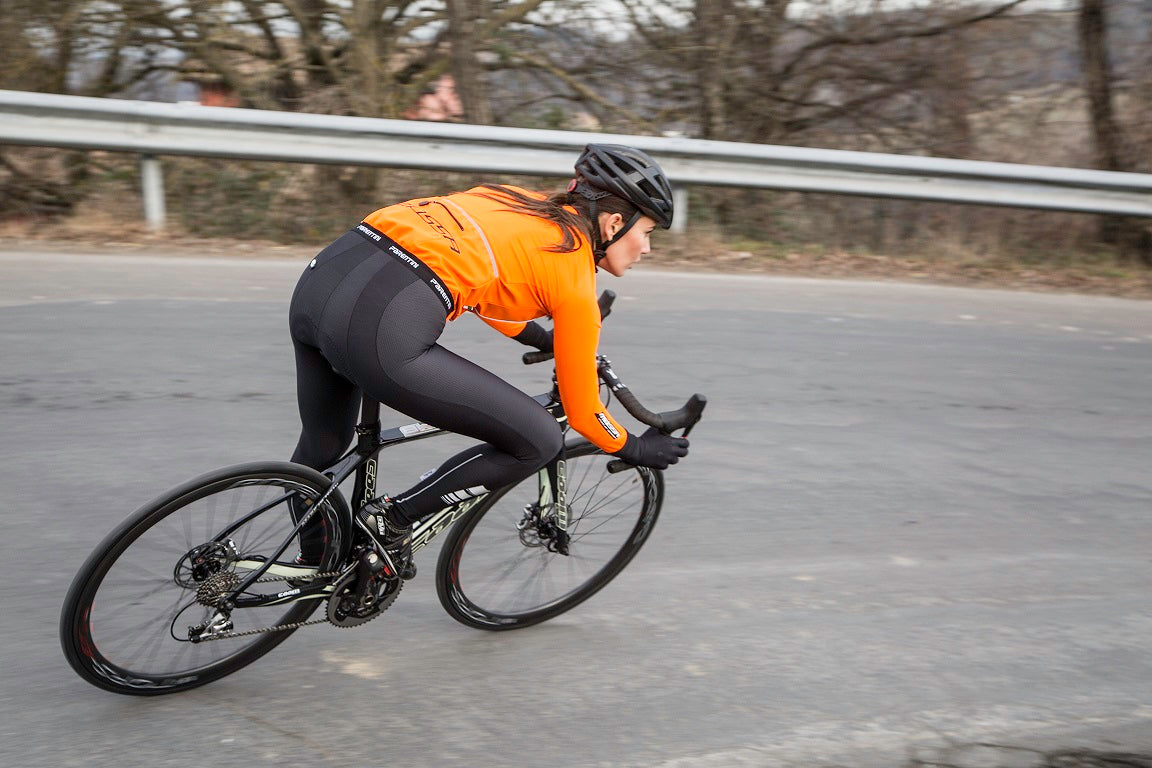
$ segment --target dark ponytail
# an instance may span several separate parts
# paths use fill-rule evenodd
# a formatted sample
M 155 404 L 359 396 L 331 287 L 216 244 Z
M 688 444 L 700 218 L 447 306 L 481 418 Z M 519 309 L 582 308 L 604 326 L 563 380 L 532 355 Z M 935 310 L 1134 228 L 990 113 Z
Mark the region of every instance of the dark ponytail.
M 500 202 L 508 203 L 508 210 L 525 213 L 553 222 L 560 230 L 563 236 L 561 242 L 547 249 L 551 252 L 562 253 L 576 251 L 582 242 L 597 243 L 599 238 L 594 237 L 588 199 L 580 195 L 575 195 L 567 192 L 554 194 L 546 198 L 534 197 L 509 186 L 496 184 L 485 184 L 481 187 L 494 193 L 481 196 Z M 619 213 L 627 221 L 638 209 L 625 199 L 610 194 L 595 201 L 599 213 Z M 568 209 L 575 208 L 576 214 Z

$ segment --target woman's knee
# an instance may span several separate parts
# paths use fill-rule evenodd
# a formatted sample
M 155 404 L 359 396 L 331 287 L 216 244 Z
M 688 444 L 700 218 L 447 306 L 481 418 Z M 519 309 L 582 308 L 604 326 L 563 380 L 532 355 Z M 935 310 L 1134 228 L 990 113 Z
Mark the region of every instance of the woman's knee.
M 525 464 L 531 464 L 533 471 L 541 468 L 558 456 L 564 444 L 563 433 L 558 423 L 549 418 L 549 423 L 537 429 L 530 437 L 531 450 L 519 457 Z

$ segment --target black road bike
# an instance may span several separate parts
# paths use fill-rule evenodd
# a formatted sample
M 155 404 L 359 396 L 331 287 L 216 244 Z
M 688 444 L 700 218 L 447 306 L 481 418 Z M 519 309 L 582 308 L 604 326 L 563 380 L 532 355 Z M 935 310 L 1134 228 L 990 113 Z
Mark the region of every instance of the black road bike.
M 260 462 L 227 467 L 191 480 L 146 504 L 103 540 L 77 573 L 63 606 L 60 631 L 64 654 L 80 676 L 97 687 L 122 694 L 157 695 L 195 688 L 236 671 L 265 655 L 301 626 L 324 623 L 353 628 L 377 617 L 394 602 L 404 584 L 394 563 L 353 522 L 353 509 L 338 487 L 355 473 L 353 500 L 356 509 L 376 496 L 379 451 L 445 432 L 422 423 L 381 430 L 378 402 L 364 398 L 355 447 L 325 472 L 286 462 Z M 652 531 L 662 505 L 664 486 L 661 472 L 614 459 L 571 432 L 559 457 L 524 481 L 451 504 L 413 528 L 413 552 L 421 550 L 443 531 L 450 530 L 434 572 L 439 600 L 450 616 L 469 626 L 493 631 L 528 627 L 572 609 L 604 587 L 633 559 Z M 649 412 L 614 373 L 609 360 L 597 358 L 601 382 L 638 421 L 668 432 L 691 429 L 701 416 L 706 398 L 696 394 L 680 409 L 663 413 Z M 325 547 L 318 566 L 297 563 L 302 528 L 313 532 L 321 522 Z M 551 392 L 536 398 L 563 425 L 566 421 L 554 375 Z M 525 353 L 525 364 L 551 359 L 551 353 Z M 606 317 L 614 294 L 601 295 L 601 312 Z M 310 618 L 323 606 L 322 618 Z

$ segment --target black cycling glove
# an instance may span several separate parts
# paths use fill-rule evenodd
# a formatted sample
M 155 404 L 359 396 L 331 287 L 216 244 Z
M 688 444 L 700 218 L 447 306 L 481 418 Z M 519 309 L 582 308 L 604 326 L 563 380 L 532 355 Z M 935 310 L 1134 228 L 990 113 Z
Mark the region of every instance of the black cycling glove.
M 535 321 L 528 321 L 522 331 L 512 338 L 521 343 L 545 352 L 553 352 L 553 334 L 551 330 L 545 330 L 544 327 Z
M 680 457 L 688 455 L 689 441 L 684 438 L 667 435 L 652 427 L 638 437 L 632 434 L 628 435 L 625 445 L 614 454 L 630 464 L 658 469 L 666 469 L 669 465 L 677 463 Z

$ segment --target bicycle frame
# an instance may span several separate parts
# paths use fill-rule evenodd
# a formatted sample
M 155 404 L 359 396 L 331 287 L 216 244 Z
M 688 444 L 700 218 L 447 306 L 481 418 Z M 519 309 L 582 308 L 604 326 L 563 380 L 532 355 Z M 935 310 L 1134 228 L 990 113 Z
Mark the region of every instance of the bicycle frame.
M 388 608 L 413 572 L 407 560 L 385 551 L 370 523 L 381 491 L 396 482 L 378 477 L 382 449 L 448 432 L 423 422 L 381 429 L 381 403 L 364 396 L 353 443 L 324 470 L 276 460 L 220 468 L 182 484 L 144 506 L 105 539 L 74 578 L 61 617 L 61 643 L 70 664 L 87 682 L 120 693 L 165 693 L 205 684 L 254 661 L 300 627 L 328 622 L 345 628 L 365 623 Z M 563 438 L 555 456 L 536 469 L 534 482 L 523 470 L 511 482 L 473 480 L 470 492 L 449 488 L 424 494 L 436 513 L 413 526 L 414 550 L 419 552 L 453 524 L 435 568 L 437 595 L 448 614 L 471 628 L 502 630 L 531 626 L 576 607 L 610 582 L 641 549 L 659 514 L 665 490 L 660 467 L 637 466 L 605 453 L 613 449 L 591 433 L 594 443 L 570 431 L 554 373 L 550 392 L 533 399 L 555 419 Z M 602 402 L 618 401 L 636 420 L 668 435 L 696 424 L 707 400 L 695 394 L 678 411 L 649 412 L 612 371 L 610 360 L 596 355 Z M 193 651 L 182 644 L 239 638 L 236 650 Z M 526 365 L 552 359 L 550 351 L 524 353 Z M 611 293 L 600 296 L 601 316 L 607 315 Z M 293 558 L 298 542 L 311 556 Z M 309 619 L 325 603 L 324 617 Z
M 240 564 L 252 569 L 225 600 L 229 607 L 265 606 L 326 596 L 332 589 L 329 583 L 294 588 L 276 595 L 244 596 L 244 591 L 268 572 L 283 576 L 307 576 L 316 572 L 316 568 L 278 562 L 295 537 L 332 493 L 355 473 L 351 508 L 353 513 L 376 496 L 379 453 L 386 448 L 447 433 L 447 431 L 424 423 L 414 423 L 383 430 L 379 417 L 380 403 L 366 396 L 362 399 L 361 418 L 356 428 L 357 445 L 322 473 L 332 479 L 327 489 L 313 504 L 308 514 L 304 515 L 268 562 L 240 561 Z M 554 509 L 556 529 L 567 532 L 568 508 L 566 494 L 566 443 L 559 456 L 539 471 L 540 509 Z M 412 553 L 422 549 L 441 533 L 488 497 L 486 493 L 451 504 L 413 526 Z M 566 428 L 566 418 L 559 397 L 558 387 L 554 380 L 552 392 L 534 398 Z M 288 498 L 284 496 L 266 504 L 220 534 L 216 540 L 224 539 L 232 529 Z M 338 561 L 342 567 L 349 567 L 346 548 Z M 394 567 L 385 551 L 379 554 Z M 345 520 L 348 530 L 353 530 L 353 521 Z
M 379 452 L 386 448 L 446 433 L 445 430 L 422 423 L 415 423 L 382 430 L 379 418 L 379 403 L 366 397 L 362 402 L 361 420 L 357 427 L 358 443 L 356 448 L 323 473 L 332 477 L 335 485 L 342 483 L 355 471 L 356 476 L 353 492 L 353 510 L 358 509 L 376 497 Z M 413 526 L 412 549 L 413 553 L 425 547 L 436 537 L 490 495 L 485 493 L 449 505 Z M 557 525 L 564 531 L 567 526 L 567 506 L 563 480 L 565 476 L 565 450 L 560 456 L 540 471 L 541 507 L 552 506 L 557 510 Z M 555 386 L 553 392 L 533 398 L 563 424 L 566 420 Z
M 380 403 L 366 396 L 362 400 L 361 417 L 356 429 L 357 445 L 322 473 L 332 481 L 267 562 L 241 562 L 252 570 L 222 602 L 224 609 L 254 605 L 266 605 L 325 596 L 332 588 L 327 582 L 293 589 L 277 595 L 263 596 L 242 596 L 249 586 L 271 569 L 279 576 L 290 570 L 301 578 L 317 573 L 315 567 L 285 564 L 278 562 L 293 540 L 339 486 L 355 473 L 355 481 L 349 514 L 353 515 L 366 503 L 376 498 L 379 453 L 385 448 L 445 433 L 442 429 L 420 422 L 382 430 L 379 415 Z M 597 372 L 601 380 L 632 415 L 642 422 L 670 433 L 681 428 L 685 436 L 699 419 L 706 402 L 703 396 L 694 394 L 680 410 L 654 414 L 643 407 L 613 371 L 609 359 L 597 356 Z M 556 551 L 567 555 L 568 511 L 566 465 L 568 444 L 566 440 L 559 456 L 538 472 L 538 509 L 549 509 L 558 539 Z M 450 504 L 413 527 L 412 552 L 417 552 L 490 495 L 486 493 Z M 558 383 L 554 372 L 551 392 L 533 398 L 567 430 L 567 418 L 561 402 Z M 342 576 L 357 564 L 348 562 L 349 537 L 336 543 L 340 548 L 339 567 L 343 568 Z M 525 362 L 538 362 L 551 357 L 551 353 L 526 353 Z M 394 573 L 399 572 L 387 553 L 377 548 L 378 553 Z M 608 472 L 615 472 L 628 466 L 620 459 L 608 464 Z M 342 527 L 345 531 L 355 531 L 354 521 L 349 516 Z M 291 493 L 253 513 L 257 514 L 289 498 Z

